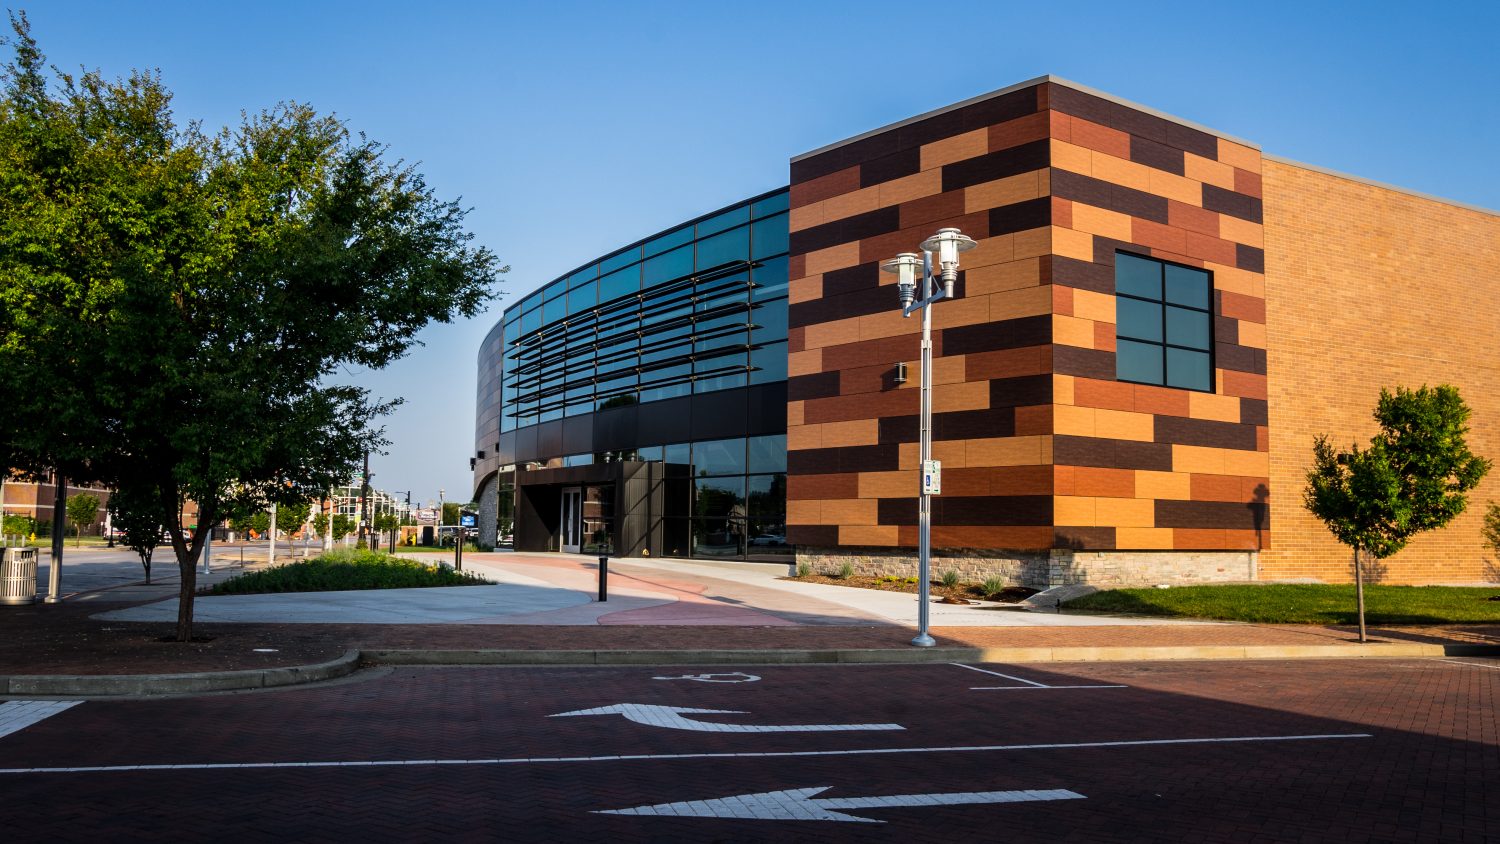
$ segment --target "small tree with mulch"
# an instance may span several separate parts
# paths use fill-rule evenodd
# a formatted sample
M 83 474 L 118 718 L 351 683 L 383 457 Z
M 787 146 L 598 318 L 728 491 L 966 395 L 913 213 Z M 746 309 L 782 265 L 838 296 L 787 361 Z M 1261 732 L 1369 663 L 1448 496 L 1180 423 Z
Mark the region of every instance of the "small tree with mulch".
M 1335 451 L 1325 434 L 1314 441 L 1315 466 L 1308 472 L 1304 501 L 1306 508 L 1325 523 L 1336 538 L 1353 549 L 1360 643 L 1367 641 L 1364 608 L 1364 572 L 1362 552 L 1382 560 L 1402 549 L 1415 534 L 1445 526 L 1467 508 L 1467 493 L 1480 483 L 1491 463 L 1469 450 L 1465 438 L 1471 413 L 1454 386 L 1444 384 L 1434 388 L 1382 390 L 1373 416 L 1381 428 L 1364 451 L 1354 444 L 1349 451 Z

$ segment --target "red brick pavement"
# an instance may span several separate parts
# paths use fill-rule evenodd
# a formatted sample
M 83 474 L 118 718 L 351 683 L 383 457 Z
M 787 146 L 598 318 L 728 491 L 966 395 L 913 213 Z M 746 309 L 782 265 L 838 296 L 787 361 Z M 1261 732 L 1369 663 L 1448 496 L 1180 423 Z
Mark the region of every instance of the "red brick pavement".
M 95 620 L 88 616 L 98 608 L 77 604 L 10 608 L 0 611 L 0 674 L 125 674 L 226 670 L 306 664 L 335 658 L 348 649 L 611 649 L 908 648 L 909 630 L 895 626 L 780 627 L 662 626 L 356 625 L 198 624 L 194 632 L 213 641 L 185 644 L 158 641 L 173 632 L 172 625 Z M 1218 624 L 1208 625 L 1000 628 L 934 628 L 939 645 L 985 647 L 1260 645 L 1356 645 L 1351 629 L 1313 626 Z M 1378 641 L 1500 643 L 1500 626 L 1382 628 L 1371 632 Z
M 19 840 L 385 840 L 864 841 L 1485 841 L 1500 838 L 1500 801 L 1492 788 L 1500 769 L 1500 662 L 1435 660 L 1081 665 L 1000 669 L 1048 685 L 1119 683 L 1123 689 L 976 691 L 974 685 L 1023 685 L 949 666 L 811 666 L 752 668 L 762 680 L 737 686 L 654 680 L 651 668 L 403 669 L 384 677 L 339 686 L 186 700 L 89 702 L 0 740 L 4 768 L 160 764 L 503 759 L 505 764 L 0 774 L 0 824 Z M 879 824 L 599 815 L 602 810 L 824 785 L 832 797 L 1022 789 L 1071 789 L 1085 799 L 1059 803 L 850 810 Z M 893 722 L 903 731 L 778 734 L 696 733 L 631 723 L 614 716 L 548 718 L 555 713 L 625 701 L 741 711 L 737 714 L 692 716 L 707 722 L 755 724 Z M 1371 737 L 1296 741 L 1062 747 L 1067 744 L 1353 734 Z M 716 758 L 598 760 L 598 756 L 720 753 Z M 951 748 L 1052 744 L 1038 749 L 956 751 Z M 869 753 L 859 751 L 938 748 L 946 751 Z

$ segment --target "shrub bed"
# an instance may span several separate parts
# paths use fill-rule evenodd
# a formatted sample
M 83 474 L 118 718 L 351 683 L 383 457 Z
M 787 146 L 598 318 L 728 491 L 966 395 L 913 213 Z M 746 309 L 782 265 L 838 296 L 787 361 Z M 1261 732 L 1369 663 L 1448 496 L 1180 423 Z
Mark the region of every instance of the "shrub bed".
M 305 561 L 280 565 L 238 575 L 205 590 L 202 594 L 217 595 L 382 589 L 486 585 L 494 582 L 476 574 L 427 565 L 423 562 L 399 558 L 379 551 L 342 549 Z
M 1097 592 L 1064 603 L 1063 609 L 1144 615 L 1199 618 L 1264 623 L 1357 624 L 1355 587 L 1351 585 L 1297 584 L 1191 585 L 1164 589 L 1120 589 Z M 1366 587 L 1366 615 L 1368 624 L 1393 625 L 1500 623 L 1500 587 L 1464 587 L 1371 585 Z

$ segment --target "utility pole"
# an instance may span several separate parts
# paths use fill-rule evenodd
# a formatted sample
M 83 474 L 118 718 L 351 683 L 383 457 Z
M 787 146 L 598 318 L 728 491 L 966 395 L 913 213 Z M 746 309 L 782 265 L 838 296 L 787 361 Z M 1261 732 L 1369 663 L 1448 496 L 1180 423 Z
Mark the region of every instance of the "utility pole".
M 268 534 L 269 538 L 268 564 L 274 566 L 276 553 L 277 517 L 277 503 L 272 501 L 269 516 L 269 530 Z
M 358 546 L 373 549 L 372 545 L 368 540 L 370 504 L 371 478 L 369 467 L 369 453 L 367 449 L 364 456 L 363 473 L 361 493 L 361 499 L 359 537 Z
M 56 482 L 52 524 L 51 560 L 49 570 L 49 587 L 45 603 L 53 604 L 61 602 L 61 572 L 63 553 L 66 510 L 66 480 L 60 471 L 54 471 L 54 478 Z

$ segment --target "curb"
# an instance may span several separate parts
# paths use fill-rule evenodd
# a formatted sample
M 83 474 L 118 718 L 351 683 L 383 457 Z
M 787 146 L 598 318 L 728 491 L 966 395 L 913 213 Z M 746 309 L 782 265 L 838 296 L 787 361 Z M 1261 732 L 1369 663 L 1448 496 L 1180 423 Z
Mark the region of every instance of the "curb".
M 347 676 L 359 668 L 361 653 L 351 648 L 336 659 L 318 664 L 249 670 L 171 674 L 117 675 L 22 675 L 0 676 L 0 695 L 115 696 L 164 695 L 281 687 L 321 681 Z
M 1008 663 L 1283 659 L 1355 659 L 1460 656 L 1500 656 L 1500 645 L 1382 643 L 1362 646 L 1342 645 L 1291 646 L 1238 646 L 1094 647 L 851 649 L 701 650 L 366 650 L 362 658 L 368 663 L 392 666 L 492 665 L 497 666 L 619 666 L 636 665 L 919 664 L 965 662 Z
M 1126 662 L 1204 660 L 1367 659 L 1458 656 L 1500 656 L 1500 645 L 1379 643 L 1369 645 L 1096 647 L 796 649 L 603 650 L 348 650 L 337 659 L 313 665 L 201 673 L 126 675 L 0 675 L 0 696 L 116 697 L 186 694 L 293 686 L 345 677 L 367 664 L 390 666 L 583 666 L 925 664 L 963 662 L 1014 664 L 1061 662 Z

